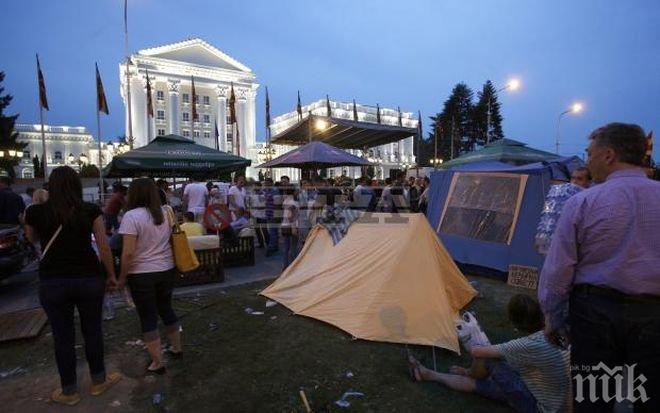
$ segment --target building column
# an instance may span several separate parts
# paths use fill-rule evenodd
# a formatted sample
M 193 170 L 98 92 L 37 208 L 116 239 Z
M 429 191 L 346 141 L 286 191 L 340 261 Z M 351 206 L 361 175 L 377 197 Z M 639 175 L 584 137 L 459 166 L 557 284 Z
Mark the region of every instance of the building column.
M 246 133 L 246 139 L 247 147 L 254 147 L 256 144 L 256 101 L 255 103 L 256 95 L 256 90 L 250 90 L 247 94 L 247 119 L 246 117 L 248 135 Z
M 176 80 L 168 80 L 169 102 L 168 101 L 169 107 L 168 125 L 170 134 L 180 135 L 179 122 L 179 89 L 180 81 Z
M 238 89 L 238 96 L 237 120 L 239 127 L 239 135 L 240 145 L 239 149 L 240 151 L 239 156 L 244 157 L 247 152 L 247 147 L 246 149 L 247 142 L 246 137 L 249 132 L 248 130 L 247 113 L 247 102 L 246 97 L 247 89 Z
M 216 85 L 217 100 L 216 121 L 217 123 L 219 139 L 219 150 L 226 152 L 227 150 L 227 99 L 228 87 L 224 85 Z
M 145 85 L 146 86 L 142 79 L 138 77 L 138 72 L 131 75 L 131 107 L 132 117 L 133 147 L 136 148 L 143 146 L 147 144 L 147 122 L 146 93 Z

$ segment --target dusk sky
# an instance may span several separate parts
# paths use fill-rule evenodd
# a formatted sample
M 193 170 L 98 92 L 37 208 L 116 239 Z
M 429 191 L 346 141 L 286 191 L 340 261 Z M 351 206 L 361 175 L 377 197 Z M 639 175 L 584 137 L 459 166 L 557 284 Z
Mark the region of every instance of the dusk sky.
M 501 88 L 512 75 L 522 79 L 520 91 L 501 94 L 504 135 L 553 152 L 558 115 L 577 99 L 585 104 L 584 113 L 564 116 L 561 127 L 563 155 L 582 154 L 589 131 L 611 121 L 632 122 L 660 134 L 660 0 L 615 1 L 439 1 L 342 0 L 328 1 L 282 0 L 249 1 L 189 0 L 129 0 L 129 38 L 131 52 L 198 36 L 252 69 L 261 85 L 257 100 L 257 141 L 264 140 L 264 85 L 269 87 L 273 117 L 295 109 L 296 91 L 300 89 L 303 104 L 330 95 L 333 99 L 385 106 L 423 113 L 426 133 L 430 115 L 440 111 L 454 84 L 464 81 L 476 92 L 488 78 Z M 2 2 L 3 19 L 0 28 L 0 70 L 5 72 L 4 90 L 15 97 L 8 113 L 20 113 L 19 123 L 38 123 L 35 53 L 39 52 L 47 86 L 50 111 L 46 113 L 46 124 L 84 125 L 96 135 L 94 61 L 99 63 L 111 113 L 101 119 L 106 140 L 124 134 L 124 110 L 119 91 L 119 63 L 124 57 L 123 0 L 6 0 Z M 655 144 L 656 161 L 660 145 Z

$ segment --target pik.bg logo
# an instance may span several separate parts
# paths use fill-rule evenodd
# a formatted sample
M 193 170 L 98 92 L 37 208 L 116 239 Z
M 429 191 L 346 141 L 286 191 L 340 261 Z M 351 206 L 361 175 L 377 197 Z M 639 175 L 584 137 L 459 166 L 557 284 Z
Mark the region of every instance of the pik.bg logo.
M 602 362 L 594 366 L 573 366 L 573 379 L 576 383 L 576 389 L 575 400 L 580 403 L 585 401 L 596 402 L 600 400 L 607 402 L 614 400 L 618 402 L 628 401 L 633 402 L 641 401 L 643 403 L 650 399 L 647 394 L 643 384 L 647 382 L 647 378 L 642 374 L 636 376 L 634 371 L 636 364 L 630 365 L 618 366 L 610 368 Z

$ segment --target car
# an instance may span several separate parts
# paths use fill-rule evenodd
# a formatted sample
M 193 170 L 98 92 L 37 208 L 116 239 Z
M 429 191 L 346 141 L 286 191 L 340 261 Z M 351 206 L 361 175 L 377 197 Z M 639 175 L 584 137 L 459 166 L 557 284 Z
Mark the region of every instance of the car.
M 21 244 L 21 230 L 18 225 L 0 224 L 0 280 L 7 278 L 15 274 L 20 272 L 23 268 L 25 260 L 25 251 Z

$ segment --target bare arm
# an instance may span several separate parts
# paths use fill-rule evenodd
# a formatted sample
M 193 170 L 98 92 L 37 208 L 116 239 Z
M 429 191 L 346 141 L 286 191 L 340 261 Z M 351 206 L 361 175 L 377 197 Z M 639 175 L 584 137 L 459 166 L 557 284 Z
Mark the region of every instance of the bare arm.
M 115 288 L 117 282 L 113 258 L 111 253 L 106 234 L 104 221 L 101 215 L 93 221 L 93 231 L 100 257 L 100 259 L 106 270 L 107 275 L 106 288 L 111 289 Z
M 471 349 L 471 354 L 473 358 L 501 358 L 502 354 L 496 346 L 478 346 Z
M 119 279 L 118 284 L 120 288 L 124 286 L 126 282 L 128 276 L 128 272 L 134 258 L 134 253 L 137 239 L 137 235 L 129 235 L 125 234 L 123 237 L 123 245 L 121 259 L 121 264 L 120 275 Z
M 25 224 L 24 229 L 25 235 L 26 237 L 31 243 L 36 244 L 39 242 L 39 239 L 35 232 L 33 227 L 29 225 Z

